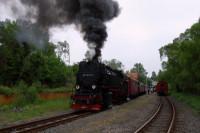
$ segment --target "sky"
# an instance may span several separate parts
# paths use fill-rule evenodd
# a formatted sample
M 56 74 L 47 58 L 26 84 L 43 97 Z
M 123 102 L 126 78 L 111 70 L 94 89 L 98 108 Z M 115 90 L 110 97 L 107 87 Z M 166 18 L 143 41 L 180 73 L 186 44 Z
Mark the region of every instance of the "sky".
M 116 0 L 119 4 L 121 9 L 121 13 L 118 17 L 107 23 L 108 37 L 102 50 L 102 60 L 109 60 L 114 58 L 120 61 L 124 64 L 126 70 L 131 69 L 135 63 L 142 63 L 144 67 L 147 71 L 149 76 L 151 75 L 152 71 L 158 72 L 161 67 L 161 62 L 159 52 L 159 48 L 173 41 L 173 39 L 177 37 L 193 24 L 197 22 L 200 16 L 200 0 Z M 87 51 L 87 47 L 86 42 L 84 42 L 82 38 L 82 34 L 76 29 L 74 25 L 67 26 L 57 27 L 50 28 L 51 41 L 56 43 L 56 42 L 65 40 L 69 43 L 70 47 L 70 56 L 71 64 L 78 62 L 85 58 L 85 52 Z M 6 0 L 0 0 L 0 20 L 2 21 L 6 19 L 15 19 L 16 16 L 11 12 L 11 5 L 17 2 L 22 10 L 25 10 L 19 2 L 19 0 L 8 0 L 9 4 L 4 1 Z

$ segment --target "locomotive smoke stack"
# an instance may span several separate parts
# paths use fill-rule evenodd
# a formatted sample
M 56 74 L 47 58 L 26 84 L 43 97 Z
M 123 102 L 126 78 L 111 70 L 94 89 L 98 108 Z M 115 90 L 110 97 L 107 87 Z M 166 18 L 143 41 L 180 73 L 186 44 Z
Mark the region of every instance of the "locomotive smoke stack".
M 35 20 L 35 23 L 41 27 L 48 30 L 50 28 L 56 26 L 60 26 L 65 25 L 74 24 L 78 27 L 79 27 L 80 31 L 83 35 L 83 39 L 88 43 L 88 48 L 93 50 L 89 50 L 89 51 L 93 51 L 91 55 L 95 58 L 95 57 L 100 55 L 101 48 L 103 47 L 105 40 L 106 42 L 107 34 L 106 27 L 105 23 L 109 21 L 118 16 L 120 10 L 117 2 L 113 0 L 20 0 L 22 4 L 26 6 L 27 12 L 25 16 L 20 16 L 20 14 L 15 14 L 17 13 L 13 11 L 14 14 L 19 16 L 17 17 L 21 19 L 25 18 L 29 20 Z M 90 48 L 90 44 L 94 45 L 96 47 Z M 98 52 L 99 53 L 95 52 L 95 55 L 93 55 L 94 51 L 100 51 Z
M 85 55 L 86 59 L 90 61 L 93 60 L 93 59 L 96 54 L 95 49 L 89 49 L 86 53 Z

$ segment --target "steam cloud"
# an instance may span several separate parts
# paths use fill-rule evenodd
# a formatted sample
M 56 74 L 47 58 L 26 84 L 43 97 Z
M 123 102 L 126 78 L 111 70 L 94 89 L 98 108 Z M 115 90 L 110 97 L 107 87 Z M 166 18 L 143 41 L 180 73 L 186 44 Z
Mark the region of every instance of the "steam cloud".
M 18 20 L 17 19 L 17 23 L 18 29 L 15 34 L 16 34 L 16 38 L 20 44 L 24 43 L 25 42 L 32 45 L 36 46 L 36 47 L 41 49 L 45 47 L 45 43 L 48 42 L 49 38 L 49 33 L 44 30 L 43 30 L 36 24 L 31 23 L 30 21 Z
M 30 7 L 26 9 L 28 9 L 33 10 L 34 7 L 37 11 L 35 16 L 35 12 L 34 11 L 32 15 L 30 11 L 29 11 L 27 15 L 27 18 L 34 20 L 36 20 L 36 23 L 45 29 L 49 29 L 50 27 L 62 25 L 67 24 L 74 24 L 80 28 L 81 33 L 83 33 L 83 39 L 88 43 L 88 47 L 92 52 L 94 56 L 92 58 L 96 58 L 101 55 L 101 48 L 102 48 L 107 37 L 107 34 L 105 22 L 112 20 L 113 18 L 118 16 L 119 12 L 119 7 L 117 2 L 112 0 L 20 0 L 26 7 Z M 94 53 L 95 50 L 95 55 Z

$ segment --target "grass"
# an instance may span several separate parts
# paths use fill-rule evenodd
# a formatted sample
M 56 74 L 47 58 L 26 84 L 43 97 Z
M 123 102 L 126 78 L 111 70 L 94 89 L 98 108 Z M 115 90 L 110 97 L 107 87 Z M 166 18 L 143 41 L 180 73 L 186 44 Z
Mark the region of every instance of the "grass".
M 43 92 L 61 92 L 59 93 L 64 92 L 72 92 L 72 88 L 70 87 L 61 87 L 57 88 L 45 88 L 40 91 Z
M 186 93 L 182 93 L 174 92 L 175 91 L 171 92 L 171 95 L 180 101 L 185 103 L 191 107 L 193 109 L 199 113 L 200 113 L 200 96 L 196 95 L 194 95 Z
M 21 111 L 17 112 L 13 110 L 14 106 L 13 105 L 1 106 L 0 107 L 0 125 L 3 125 L 8 123 L 15 122 L 21 120 L 27 120 L 35 117 L 42 116 L 48 116 L 57 112 L 60 112 L 68 110 L 70 107 L 70 100 L 69 98 L 65 98 L 63 99 L 54 100 L 46 101 L 39 101 L 34 104 L 27 105 L 23 107 Z
M 69 97 L 56 99 L 57 100 L 42 100 L 37 97 L 37 94 L 41 92 L 49 92 L 54 93 L 59 92 L 63 93 L 67 92 L 71 92 L 73 87 L 72 86 L 68 86 L 56 88 L 49 88 L 33 86 L 28 87 L 28 86 L 22 84 L 22 85 L 10 88 L 5 86 L 0 86 L 0 94 L 7 95 L 14 95 L 18 96 L 16 100 L 13 104 L 7 105 L 1 105 L 0 103 L 0 127 L 3 125 L 14 122 L 22 120 L 28 120 L 37 117 L 44 116 L 48 116 L 57 112 L 67 111 L 70 107 L 70 99 Z
M 74 88 L 72 86 L 68 86 L 66 87 L 52 88 L 41 88 L 37 89 L 38 93 L 43 92 L 48 92 L 52 93 L 56 92 L 59 93 L 72 92 L 72 88 Z M 7 95 L 7 96 L 15 94 L 20 90 L 16 88 L 18 87 L 12 87 L 12 88 L 5 86 L 0 86 L 0 94 Z

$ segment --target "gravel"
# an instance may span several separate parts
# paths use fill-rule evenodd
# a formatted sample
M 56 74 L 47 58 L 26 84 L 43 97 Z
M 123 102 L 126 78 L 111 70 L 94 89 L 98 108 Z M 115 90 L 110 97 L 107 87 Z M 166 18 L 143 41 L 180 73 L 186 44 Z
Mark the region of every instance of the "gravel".
M 147 95 L 141 96 L 129 102 L 119 106 L 115 106 L 110 110 L 98 113 L 99 114 L 92 115 L 88 117 L 77 120 L 70 123 L 67 123 L 53 128 L 49 128 L 41 133 L 68 133 L 66 132 L 73 133 L 129 133 L 135 131 L 139 126 L 143 124 L 146 119 L 150 117 L 150 116 L 155 110 L 158 105 L 159 101 L 157 97 L 153 94 L 151 95 Z

